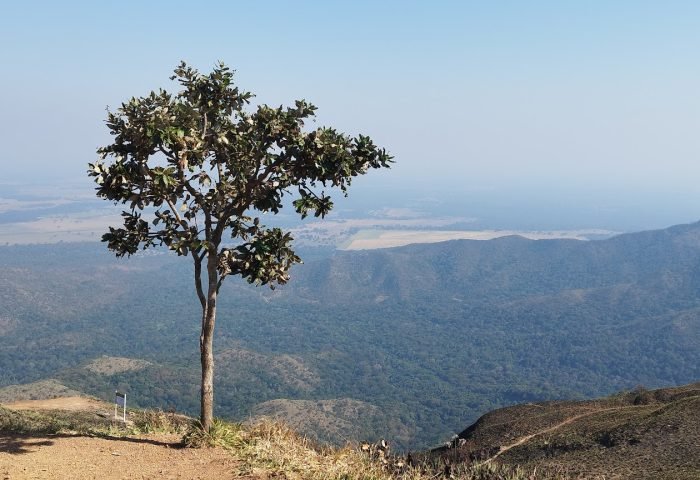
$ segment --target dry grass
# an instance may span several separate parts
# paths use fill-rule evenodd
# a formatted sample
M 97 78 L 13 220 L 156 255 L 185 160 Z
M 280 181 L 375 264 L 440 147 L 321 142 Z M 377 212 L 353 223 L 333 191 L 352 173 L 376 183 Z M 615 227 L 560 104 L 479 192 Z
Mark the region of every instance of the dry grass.
M 183 443 L 190 448 L 220 447 L 225 449 L 232 450 L 242 446 L 241 425 L 227 422 L 215 418 L 209 431 L 205 431 L 199 421 L 192 421 L 188 430 L 183 439 Z
M 192 420 L 187 417 L 174 413 L 158 410 L 133 410 L 128 412 L 129 420 L 126 424 L 109 416 L 101 415 L 93 411 L 53 410 L 32 411 L 28 410 L 14 410 L 0 407 L 0 431 L 24 434 L 75 434 L 104 437 L 124 437 L 145 434 L 159 433 L 166 434 L 185 434 Z
M 694 421 L 700 408 L 700 383 L 680 387 L 652 390 L 640 389 L 593 401 L 573 402 L 546 402 L 534 405 L 522 405 L 496 410 L 485 415 L 461 434 L 459 447 L 434 451 L 436 455 L 458 456 L 467 460 L 482 461 L 495 458 L 503 464 L 518 465 L 531 469 L 537 466 L 538 470 L 566 469 L 570 477 L 590 479 L 614 478 L 642 480 L 695 480 L 700 478 L 700 458 L 697 447 L 700 443 L 700 423 Z
M 408 465 L 404 458 L 387 458 L 385 462 L 378 458 L 372 458 L 351 445 L 341 448 L 323 447 L 301 436 L 282 423 L 269 420 L 264 420 L 249 428 L 239 430 L 235 449 L 231 451 L 240 459 L 244 469 L 238 473 L 245 475 L 264 475 L 289 479 L 320 480 L 431 480 L 444 479 L 467 480 L 562 480 L 567 478 L 557 473 L 551 473 L 545 476 L 536 472 L 496 464 L 482 465 L 461 465 L 451 466 L 443 462 Z
M 137 410 L 129 413 L 129 418 L 132 423 L 130 429 L 132 433 L 143 433 L 147 434 L 156 433 L 162 433 L 185 434 L 189 429 L 191 422 L 191 418 L 172 412 L 166 412 L 162 410 Z
M 371 423 L 378 424 L 382 419 L 382 412 L 378 407 L 368 403 L 348 398 L 321 400 L 300 400 L 278 399 L 272 400 L 256 405 L 251 412 L 252 419 L 245 423 L 253 425 L 259 422 L 263 418 L 282 421 L 300 434 L 322 442 L 337 445 L 342 445 L 350 438 L 364 438 L 366 430 L 366 424 Z
M 82 394 L 63 385 L 54 379 L 48 379 L 27 384 L 15 385 L 11 385 L 0 388 L 0 403 L 9 403 L 18 401 L 52 399 L 50 398 L 78 396 Z
M 17 411 L 0 407 L 0 431 L 24 434 L 48 434 L 67 433 L 96 434 L 107 431 L 113 423 L 111 420 L 99 417 L 92 412 L 61 411 L 57 410 L 41 411 Z
M 263 470 L 274 475 L 283 475 L 290 479 L 328 480 L 381 479 L 390 478 L 379 464 L 373 463 L 359 455 L 357 451 L 347 447 L 339 449 L 319 447 L 306 438 L 301 437 L 282 423 L 264 420 L 242 433 L 242 447 L 236 453 L 249 469 L 249 473 L 258 473 Z
M 54 411 L 37 412 L 8 410 L 0 407 L 0 431 L 31 434 L 66 433 L 106 437 L 139 435 L 145 433 L 185 433 L 183 441 L 191 447 L 223 447 L 238 461 L 238 474 L 255 478 L 282 478 L 290 480 L 435 480 L 443 479 L 462 480 L 563 480 L 570 477 L 555 473 L 543 474 L 535 469 L 531 471 L 497 464 L 479 465 L 456 464 L 452 466 L 444 459 L 410 465 L 402 458 L 371 456 L 350 444 L 342 448 L 324 447 L 298 434 L 282 423 L 264 419 L 250 428 L 216 419 L 210 432 L 204 432 L 191 419 L 172 413 L 160 411 L 130 411 L 129 416 L 132 423 L 128 425 L 95 416 L 94 412 Z

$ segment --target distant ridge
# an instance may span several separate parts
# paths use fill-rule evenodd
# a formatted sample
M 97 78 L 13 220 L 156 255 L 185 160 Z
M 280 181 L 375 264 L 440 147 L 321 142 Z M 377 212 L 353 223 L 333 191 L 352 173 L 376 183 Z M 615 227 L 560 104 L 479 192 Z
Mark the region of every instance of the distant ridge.
M 296 280 L 286 288 L 295 294 L 310 283 L 324 288 L 316 297 L 328 295 L 352 302 L 373 299 L 365 293 L 380 291 L 395 298 L 424 297 L 426 293 L 436 291 L 458 293 L 477 299 L 496 288 L 508 296 L 522 296 L 530 293 L 557 292 L 567 289 L 595 288 L 630 282 L 658 281 L 657 274 L 667 272 L 692 274 L 693 287 L 700 286 L 700 278 L 695 278 L 700 258 L 700 222 L 658 230 L 624 234 L 602 240 L 584 241 L 567 239 L 533 240 L 515 235 L 488 240 L 454 240 L 438 243 L 410 245 L 388 249 L 338 253 L 332 257 L 298 269 Z

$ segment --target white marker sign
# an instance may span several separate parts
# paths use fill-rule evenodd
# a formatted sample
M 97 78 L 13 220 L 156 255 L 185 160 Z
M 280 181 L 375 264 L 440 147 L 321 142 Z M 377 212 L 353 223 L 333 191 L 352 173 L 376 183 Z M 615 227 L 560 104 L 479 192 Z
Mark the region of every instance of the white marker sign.
M 115 418 L 118 418 L 118 408 L 120 405 L 123 409 L 122 419 L 125 423 L 126 419 L 126 393 L 122 393 L 116 390 L 115 395 Z

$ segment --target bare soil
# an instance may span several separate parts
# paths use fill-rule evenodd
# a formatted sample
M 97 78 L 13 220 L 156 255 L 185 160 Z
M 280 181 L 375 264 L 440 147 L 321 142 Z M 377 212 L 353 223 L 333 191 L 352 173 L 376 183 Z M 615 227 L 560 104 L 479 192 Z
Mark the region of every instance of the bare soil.
M 32 436 L 0 432 L 0 480 L 39 479 L 73 479 L 77 480 L 98 479 L 224 479 L 243 478 L 235 475 L 237 463 L 230 453 L 222 449 L 194 449 L 184 448 L 179 444 L 180 438 L 176 435 L 151 435 L 145 436 L 104 438 L 64 435 Z
M 49 435 L 0 432 L 0 480 L 49 479 L 83 480 L 92 479 L 251 479 L 255 477 L 242 477 L 236 474 L 238 462 L 229 451 L 219 448 L 192 449 L 181 446 L 181 436 L 170 434 L 157 434 L 123 437 L 99 437 L 64 434 Z M 102 412 L 110 412 L 113 406 L 93 399 L 81 397 L 67 397 L 44 400 L 26 400 L 2 405 L 7 408 L 18 410 L 56 410 Z
M 113 407 L 105 403 L 87 397 L 72 396 L 74 397 L 67 397 L 39 400 L 26 400 L 2 404 L 4 407 L 15 410 L 56 410 L 79 411 L 108 411 Z

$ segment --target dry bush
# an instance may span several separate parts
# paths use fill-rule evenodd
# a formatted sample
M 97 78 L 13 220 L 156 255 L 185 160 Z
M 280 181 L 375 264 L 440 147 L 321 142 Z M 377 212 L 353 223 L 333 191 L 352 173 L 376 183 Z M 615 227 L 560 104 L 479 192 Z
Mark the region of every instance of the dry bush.
M 241 459 L 244 466 L 243 474 L 265 473 L 270 476 L 278 475 L 282 478 L 312 480 L 430 480 L 446 479 L 461 480 L 562 480 L 567 477 L 556 473 L 544 474 L 492 463 L 487 465 L 450 464 L 440 461 L 409 465 L 403 457 L 374 458 L 360 448 L 349 445 L 342 448 L 323 447 L 306 438 L 300 436 L 283 423 L 265 419 L 248 429 L 240 430 L 241 446 L 232 452 Z
M 240 424 L 229 423 L 215 418 L 209 431 L 205 431 L 199 421 L 194 421 L 190 423 L 189 428 L 183 439 L 183 443 L 187 446 L 192 448 L 215 447 L 221 447 L 227 449 L 239 449 L 242 445 L 242 441 L 241 436 L 242 428 Z
M 129 417 L 133 424 L 133 429 L 138 433 L 165 433 L 182 434 L 188 431 L 191 421 L 188 417 L 171 412 L 166 412 L 162 410 L 140 410 L 129 412 Z

